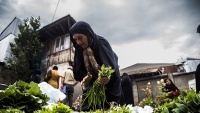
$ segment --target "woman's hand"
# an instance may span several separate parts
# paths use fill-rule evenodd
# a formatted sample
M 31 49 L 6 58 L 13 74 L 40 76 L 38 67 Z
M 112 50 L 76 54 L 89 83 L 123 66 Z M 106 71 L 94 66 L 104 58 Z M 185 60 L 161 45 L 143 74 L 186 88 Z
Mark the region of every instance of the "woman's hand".
M 101 76 L 103 77 L 98 77 L 98 82 L 103 85 L 105 85 L 109 82 L 110 78 L 109 77 Z
M 89 83 L 92 77 L 92 76 L 88 71 L 87 76 L 85 76 L 81 82 L 81 86 L 82 86 L 84 90 L 85 88 Z

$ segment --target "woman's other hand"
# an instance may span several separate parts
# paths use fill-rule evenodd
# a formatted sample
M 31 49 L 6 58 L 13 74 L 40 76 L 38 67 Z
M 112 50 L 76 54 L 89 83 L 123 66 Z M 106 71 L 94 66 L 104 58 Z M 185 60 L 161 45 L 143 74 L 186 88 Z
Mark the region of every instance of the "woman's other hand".
M 85 76 L 81 82 L 81 86 L 82 86 L 84 90 L 85 88 L 89 83 L 92 77 L 92 76 L 88 71 L 87 76 Z
M 110 78 L 108 77 L 102 76 L 104 77 L 98 77 L 98 82 L 103 85 L 105 85 L 109 82 Z

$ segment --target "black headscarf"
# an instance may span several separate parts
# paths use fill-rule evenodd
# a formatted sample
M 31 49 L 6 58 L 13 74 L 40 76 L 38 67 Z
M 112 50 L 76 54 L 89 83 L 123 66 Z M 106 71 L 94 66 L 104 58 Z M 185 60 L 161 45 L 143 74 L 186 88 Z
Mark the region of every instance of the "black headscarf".
M 73 44 L 73 45 L 75 48 L 74 64 L 73 68 L 74 76 L 77 81 L 82 81 L 82 79 L 86 76 L 87 72 L 85 66 L 84 67 L 83 51 L 76 42 L 73 38 L 73 35 L 77 33 L 79 34 L 83 34 L 87 36 L 89 45 L 93 52 L 95 59 L 100 66 L 104 64 L 106 66 L 111 66 L 115 71 L 111 76 L 109 83 L 105 85 L 110 92 L 112 94 L 115 96 L 120 96 L 120 86 L 121 88 L 120 81 L 120 77 L 118 63 L 118 58 L 117 56 L 112 49 L 108 41 L 104 38 L 95 34 L 89 24 L 85 22 L 81 21 L 79 21 L 72 26 L 69 31 L 70 35 L 70 39 Z M 91 81 L 93 82 L 98 77 L 97 73 L 96 75 L 92 75 L 94 80 Z

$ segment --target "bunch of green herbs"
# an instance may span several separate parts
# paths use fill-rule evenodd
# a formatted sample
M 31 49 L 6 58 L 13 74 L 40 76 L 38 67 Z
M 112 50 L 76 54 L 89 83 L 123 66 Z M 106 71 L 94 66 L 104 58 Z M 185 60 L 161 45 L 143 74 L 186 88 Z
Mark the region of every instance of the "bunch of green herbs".
M 85 94 L 85 96 L 86 96 L 84 101 L 83 102 L 87 99 L 88 99 L 88 103 L 90 108 L 91 106 L 93 110 L 96 110 L 97 108 L 101 109 L 100 108 L 104 109 L 104 104 L 106 101 L 106 96 L 105 92 L 106 88 L 105 85 L 100 84 L 97 79 L 96 79 L 94 83 L 88 90 Z M 110 78 L 111 74 L 115 71 L 109 66 L 106 67 L 104 64 L 101 66 L 101 70 L 98 71 L 98 76 L 101 77 L 106 77 Z

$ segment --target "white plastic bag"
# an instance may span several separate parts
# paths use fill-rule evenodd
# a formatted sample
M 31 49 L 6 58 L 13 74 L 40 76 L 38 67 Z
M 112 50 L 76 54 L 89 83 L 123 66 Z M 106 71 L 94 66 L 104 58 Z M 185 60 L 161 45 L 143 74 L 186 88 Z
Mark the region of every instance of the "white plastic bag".
M 48 102 L 49 103 L 58 103 L 56 102 L 61 101 L 65 99 L 66 97 L 66 95 L 60 91 L 60 90 L 53 87 L 47 83 L 46 82 L 42 82 L 37 85 L 39 86 L 41 91 L 42 91 L 42 93 L 47 95 L 50 99 Z

